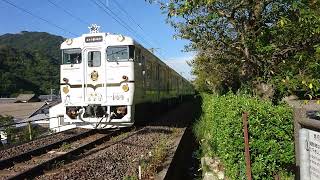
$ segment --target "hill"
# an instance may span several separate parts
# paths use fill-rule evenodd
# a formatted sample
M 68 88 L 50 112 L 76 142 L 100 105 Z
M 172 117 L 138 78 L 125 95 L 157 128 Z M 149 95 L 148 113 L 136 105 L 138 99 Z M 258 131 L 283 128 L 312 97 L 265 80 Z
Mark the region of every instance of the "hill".
M 63 37 L 53 35 L 43 32 L 28 32 L 24 31 L 18 34 L 5 34 L 0 36 L 0 96 L 4 97 L 13 96 L 19 93 L 26 92 L 32 92 L 38 94 L 49 93 L 51 88 L 58 90 L 59 88 L 59 67 L 61 54 L 59 49 L 62 41 L 63 43 Z

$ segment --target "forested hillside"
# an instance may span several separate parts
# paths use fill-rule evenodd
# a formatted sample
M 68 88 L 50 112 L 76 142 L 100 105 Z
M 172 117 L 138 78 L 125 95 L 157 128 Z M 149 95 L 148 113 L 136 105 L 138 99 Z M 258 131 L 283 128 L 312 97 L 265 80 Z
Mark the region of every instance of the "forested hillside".
M 28 32 L 24 31 L 18 34 L 5 34 L 0 37 L 0 83 L 1 81 L 0 90 L 0 96 L 5 97 L 14 96 L 19 93 L 37 93 L 35 94 L 49 93 L 51 88 L 55 89 L 59 89 L 59 73 L 60 53 L 59 49 L 60 45 L 63 40 L 63 37 L 57 36 L 42 32 Z

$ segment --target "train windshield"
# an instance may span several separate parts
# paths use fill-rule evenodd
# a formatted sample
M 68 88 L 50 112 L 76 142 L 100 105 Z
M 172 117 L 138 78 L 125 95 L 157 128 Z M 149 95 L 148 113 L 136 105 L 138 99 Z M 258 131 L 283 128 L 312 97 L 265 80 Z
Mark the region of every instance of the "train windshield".
M 77 64 L 81 63 L 82 59 L 81 53 L 81 49 L 66 49 L 61 52 L 63 53 L 62 57 L 63 61 L 62 59 L 63 64 Z
M 133 54 L 134 50 L 133 47 L 135 46 L 112 46 L 107 48 L 106 59 L 109 61 L 113 62 L 124 61 L 128 61 L 129 59 L 133 59 Z
M 89 51 L 88 58 L 88 66 L 91 67 L 99 67 L 101 64 L 101 55 L 100 51 L 91 51 L 90 53 Z

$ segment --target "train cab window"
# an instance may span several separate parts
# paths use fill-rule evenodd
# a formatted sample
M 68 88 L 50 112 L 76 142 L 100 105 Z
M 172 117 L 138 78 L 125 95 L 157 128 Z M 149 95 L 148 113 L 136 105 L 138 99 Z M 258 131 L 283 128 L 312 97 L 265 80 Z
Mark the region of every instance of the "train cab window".
M 111 62 L 126 61 L 128 61 L 129 57 L 129 51 L 128 53 L 129 49 L 128 46 L 112 46 L 107 48 L 106 59 Z
M 101 64 L 101 52 L 99 51 L 92 51 L 88 53 L 88 66 L 91 67 L 99 67 Z
M 129 59 L 134 59 L 135 46 L 131 45 L 129 47 Z
M 135 53 L 135 60 L 136 62 L 140 62 L 141 56 L 141 49 L 137 48 L 136 48 Z
M 80 64 L 82 62 L 81 49 L 64 49 L 62 52 L 62 63 L 65 64 Z

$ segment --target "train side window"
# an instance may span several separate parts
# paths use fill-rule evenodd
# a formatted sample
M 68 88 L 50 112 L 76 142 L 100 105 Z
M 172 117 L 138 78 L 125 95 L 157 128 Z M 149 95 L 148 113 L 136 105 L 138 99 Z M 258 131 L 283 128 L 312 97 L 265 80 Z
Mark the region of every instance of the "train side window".
M 148 62 L 146 64 L 146 71 L 147 79 L 152 79 L 151 75 L 152 71 L 152 64 Z
M 134 54 L 135 50 L 135 46 L 131 45 L 129 47 L 129 59 L 133 60 L 134 59 L 134 55 L 136 54 Z
M 142 55 L 141 59 L 142 67 L 145 68 L 145 62 L 146 64 L 145 60 L 145 56 Z
M 138 48 L 136 48 L 135 56 L 135 60 L 136 62 L 140 62 L 141 50 Z
M 152 80 L 156 79 L 154 78 L 155 76 L 154 77 L 155 72 L 154 69 L 154 65 L 151 61 L 150 64 L 150 79 Z
M 159 73 L 159 67 L 160 67 L 157 63 L 156 68 L 156 80 L 159 80 L 159 75 L 160 71 Z
M 91 67 L 99 67 L 101 64 L 101 52 L 99 51 L 92 51 L 88 53 L 88 66 Z
M 62 63 L 65 64 L 80 64 L 82 62 L 81 49 L 66 49 L 62 51 L 62 59 L 63 59 Z
M 110 46 L 112 47 L 108 47 L 107 50 L 106 57 L 108 61 L 116 62 L 121 61 L 128 61 L 129 57 L 128 46 Z

